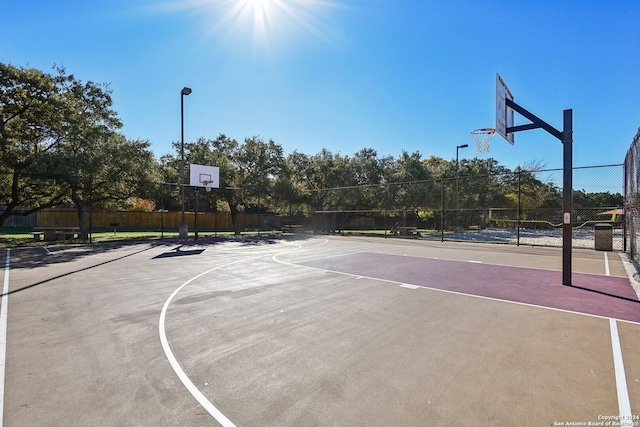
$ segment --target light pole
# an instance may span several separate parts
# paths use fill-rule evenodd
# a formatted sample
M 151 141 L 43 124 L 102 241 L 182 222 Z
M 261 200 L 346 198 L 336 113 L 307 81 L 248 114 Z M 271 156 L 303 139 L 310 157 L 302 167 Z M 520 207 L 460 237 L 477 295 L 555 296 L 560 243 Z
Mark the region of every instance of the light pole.
M 456 158 L 455 183 L 456 187 L 455 192 L 455 222 L 454 233 L 457 233 L 458 229 L 458 184 L 459 162 L 459 148 L 467 148 L 469 144 L 464 144 L 456 146 Z
M 184 153 L 184 96 L 188 96 L 192 91 L 192 89 L 188 87 L 184 87 L 181 91 L 181 179 L 180 183 L 181 191 L 181 207 L 182 221 L 180 226 L 179 233 L 180 238 L 188 238 L 188 227 L 185 220 L 185 181 L 184 176 L 185 172 Z

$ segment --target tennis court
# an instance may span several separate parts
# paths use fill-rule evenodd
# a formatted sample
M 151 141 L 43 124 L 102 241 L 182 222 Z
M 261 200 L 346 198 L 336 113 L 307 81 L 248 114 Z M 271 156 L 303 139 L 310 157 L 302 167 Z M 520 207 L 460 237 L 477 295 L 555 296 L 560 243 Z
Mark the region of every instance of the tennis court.
M 573 425 L 640 425 L 640 306 L 620 256 L 614 252 L 573 250 L 573 287 L 561 286 L 562 249 L 339 236 L 272 238 L 194 241 L 11 249 L 6 256 L 2 322 L 6 322 L 3 422 L 8 426 L 40 425 L 99 426 L 125 425 L 350 426 L 401 426 Z

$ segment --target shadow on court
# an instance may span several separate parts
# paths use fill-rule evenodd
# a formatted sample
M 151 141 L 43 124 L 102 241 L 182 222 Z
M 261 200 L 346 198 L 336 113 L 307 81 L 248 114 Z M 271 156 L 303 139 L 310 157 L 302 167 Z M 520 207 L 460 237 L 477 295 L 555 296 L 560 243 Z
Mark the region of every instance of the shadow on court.
M 112 263 L 149 250 L 153 248 L 153 246 L 134 252 L 86 267 L 70 271 L 27 285 L 12 290 L 1 296 L 9 295 L 36 287 L 56 280 L 65 277 L 81 272 Z M 51 259 L 53 263 L 69 262 L 70 258 L 59 258 L 54 255 L 50 255 L 47 260 Z M 110 252 L 106 250 L 101 251 L 95 251 L 88 253 L 90 251 L 81 251 L 79 255 L 80 257 L 99 253 Z M 24 262 L 25 258 L 21 258 L 18 262 L 14 264 L 14 268 L 24 268 L 22 263 Z M 37 258 L 37 255 L 31 254 L 26 256 L 27 262 L 33 262 L 30 260 Z M 37 265 L 42 266 L 43 262 Z M 109 248 L 113 250 L 114 246 Z M 42 259 L 42 253 L 39 258 Z

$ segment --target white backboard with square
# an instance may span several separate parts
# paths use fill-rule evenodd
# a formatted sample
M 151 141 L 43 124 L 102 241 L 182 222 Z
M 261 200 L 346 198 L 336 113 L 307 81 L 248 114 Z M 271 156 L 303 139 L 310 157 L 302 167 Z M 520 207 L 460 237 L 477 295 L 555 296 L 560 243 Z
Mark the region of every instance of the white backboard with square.
M 496 75 L 496 132 L 511 144 L 514 145 L 514 133 L 507 134 L 506 129 L 514 126 L 514 113 L 513 109 L 506 106 L 506 99 L 514 100 L 514 98 L 510 91 L 498 73 Z
M 190 164 L 190 185 L 200 187 L 219 188 L 219 167 L 210 166 L 194 164 Z

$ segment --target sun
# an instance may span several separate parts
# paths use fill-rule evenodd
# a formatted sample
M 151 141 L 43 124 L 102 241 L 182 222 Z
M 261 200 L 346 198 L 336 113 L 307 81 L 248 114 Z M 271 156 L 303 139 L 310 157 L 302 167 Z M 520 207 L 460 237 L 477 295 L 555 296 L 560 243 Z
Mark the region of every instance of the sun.
M 245 12 L 249 15 L 251 15 L 254 22 L 264 19 L 265 15 L 273 14 L 274 9 L 278 7 L 278 3 L 277 0 L 238 0 L 238 4 L 240 9 Z
M 263 9 L 269 7 L 272 3 L 276 3 L 276 1 L 274 0 L 240 0 L 242 1 L 249 6 L 254 8 L 255 9 Z
M 232 49 L 246 50 L 248 48 L 255 54 L 268 54 L 279 48 L 303 43 L 311 37 L 321 40 L 329 38 L 330 31 L 326 12 L 337 9 L 339 0 L 180 0 L 171 4 L 172 9 L 193 12 L 203 23 L 206 37 L 216 40 Z
M 282 3 L 277 0 L 238 0 L 241 8 L 240 13 L 252 23 L 253 41 L 254 45 L 266 42 L 274 26 L 274 20 L 277 14 L 281 13 Z

